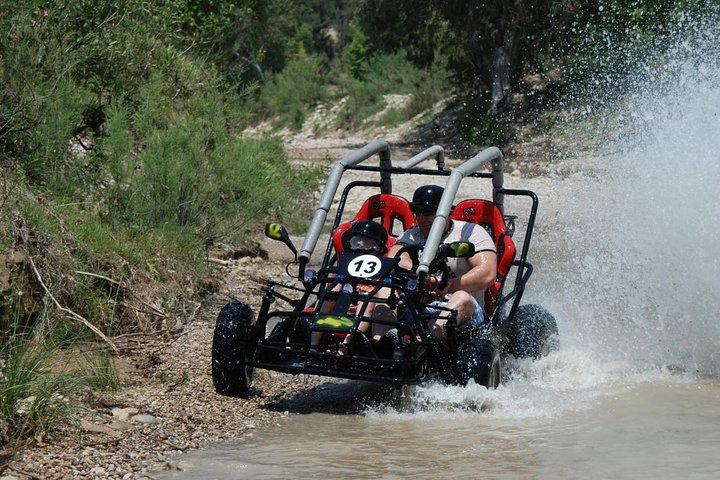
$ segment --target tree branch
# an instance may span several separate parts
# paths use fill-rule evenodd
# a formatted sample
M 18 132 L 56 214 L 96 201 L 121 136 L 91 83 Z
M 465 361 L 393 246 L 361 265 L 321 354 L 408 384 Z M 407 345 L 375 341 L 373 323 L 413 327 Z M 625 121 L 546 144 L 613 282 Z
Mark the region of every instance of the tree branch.
M 78 274 L 92 277 L 101 279 L 118 286 L 125 288 L 130 292 L 132 296 L 142 304 L 151 310 L 153 312 L 146 312 L 162 318 L 167 318 L 167 314 L 161 310 L 147 302 L 141 298 L 131 289 L 127 287 L 120 282 L 106 276 L 89 272 L 76 270 L 75 273 Z M 139 311 L 141 310 L 135 309 Z
M 49 290 L 45 284 L 32 258 L 30 256 L 29 261 L 33 271 L 38 281 L 47 295 L 50 297 L 58 310 L 66 314 L 77 321 L 81 323 L 91 330 L 111 347 L 117 353 L 117 348 L 111 340 L 96 327 L 83 317 L 71 310 L 61 305 Z

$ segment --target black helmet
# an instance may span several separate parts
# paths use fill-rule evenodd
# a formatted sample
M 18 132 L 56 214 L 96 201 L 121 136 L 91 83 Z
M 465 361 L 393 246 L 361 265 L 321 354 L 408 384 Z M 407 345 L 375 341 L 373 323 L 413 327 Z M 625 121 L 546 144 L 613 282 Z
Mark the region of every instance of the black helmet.
M 383 226 L 373 221 L 366 220 L 355 223 L 350 230 L 348 238 L 348 243 L 351 250 L 377 250 L 377 253 L 384 253 L 387 239 L 387 232 Z
M 413 195 L 411 206 L 413 211 L 424 210 L 431 210 L 436 211 L 438 207 L 444 191 L 442 187 L 435 185 L 425 185 L 416 189 Z

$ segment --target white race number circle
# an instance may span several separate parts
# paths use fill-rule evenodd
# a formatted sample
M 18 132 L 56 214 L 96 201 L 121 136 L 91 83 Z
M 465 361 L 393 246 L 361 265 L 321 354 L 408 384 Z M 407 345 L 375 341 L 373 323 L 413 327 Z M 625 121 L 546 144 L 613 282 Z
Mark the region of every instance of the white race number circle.
M 366 278 L 370 278 L 376 275 L 380 272 L 382 265 L 380 258 L 369 254 L 361 255 L 353 259 L 348 266 L 348 274 L 355 277 Z

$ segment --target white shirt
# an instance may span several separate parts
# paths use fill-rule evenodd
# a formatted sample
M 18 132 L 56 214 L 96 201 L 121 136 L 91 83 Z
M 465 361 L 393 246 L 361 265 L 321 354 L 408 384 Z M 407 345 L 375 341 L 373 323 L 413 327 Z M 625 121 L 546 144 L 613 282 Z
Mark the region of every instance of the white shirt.
M 495 244 L 487 231 L 480 225 L 468 222 L 456 220 L 451 220 L 449 230 L 445 233 L 441 239 L 441 243 L 451 243 L 457 241 L 466 241 L 474 244 L 476 254 L 483 252 L 496 252 Z M 425 245 L 426 239 L 419 227 L 414 227 L 404 232 L 398 239 L 396 243 L 406 245 L 421 246 Z M 450 269 L 450 278 L 452 279 L 460 277 L 469 271 L 471 268 L 467 258 L 448 258 L 448 265 Z M 473 292 L 469 292 L 478 302 L 482 306 L 484 303 L 484 291 L 477 291 Z

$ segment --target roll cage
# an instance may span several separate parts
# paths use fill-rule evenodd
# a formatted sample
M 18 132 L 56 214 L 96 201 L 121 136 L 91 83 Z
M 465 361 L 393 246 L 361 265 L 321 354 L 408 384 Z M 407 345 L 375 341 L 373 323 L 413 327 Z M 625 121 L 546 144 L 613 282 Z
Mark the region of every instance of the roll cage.
M 344 174 L 348 170 L 378 172 L 380 177 L 378 181 L 364 180 L 352 181 L 346 185 L 341 194 L 331 231 L 322 260 L 321 268 L 332 266 L 342 245 L 341 234 L 355 221 L 369 218 L 356 215 L 351 222 L 341 223 L 348 197 L 355 187 L 376 187 L 380 189 L 380 198 L 384 195 L 407 200 L 392 193 L 392 175 L 417 175 L 433 177 L 447 177 L 443 195 L 416 270 L 418 282 L 422 284 L 438 251 L 446 219 L 458 219 L 481 223 L 483 212 L 471 212 L 464 206 L 474 201 L 484 203 L 489 216 L 487 223 L 496 226 L 491 233 L 498 252 L 498 273 L 496 283 L 488 291 L 486 298 L 486 313 L 494 327 L 502 329 L 513 316 L 520 302 L 533 268 L 527 257 L 538 208 L 538 199 L 535 193 L 529 190 L 503 188 L 503 155 L 497 147 L 490 147 L 452 169 L 445 169 L 444 148 L 435 145 L 406 160 L 398 167 L 392 166 L 390 147 L 386 141 L 378 140 L 336 162 L 332 168 L 306 236 L 297 256 L 299 280 L 304 280 L 306 267 L 313 253 Z M 504 214 L 505 196 L 527 197 L 531 203 L 522 245 L 518 259 L 512 238 L 515 231 L 515 216 Z M 486 178 L 492 180 L 492 201 L 484 199 L 469 199 L 453 205 L 462 180 L 467 178 Z M 512 289 L 504 293 L 505 282 L 512 272 L 516 275 Z M 379 165 L 360 165 L 375 155 L 379 155 Z M 435 158 L 435 168 L 418 167 L 423 161 Z M 501 322 L 499 311 L 512 300 L 510 308 L 503 317 L 507 321 Z M 389 243 L 394 241 L 393 231 L 388 231 Z M 383 218 L 381 222 L 389 230 L 389 222 Z M 490 172 L 478 170 L 488 165 Z M 403 227 L 407 229 L 407 222 L 403 221 Z

